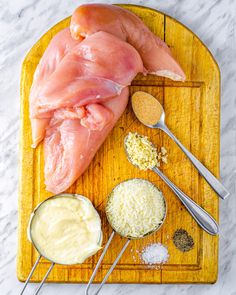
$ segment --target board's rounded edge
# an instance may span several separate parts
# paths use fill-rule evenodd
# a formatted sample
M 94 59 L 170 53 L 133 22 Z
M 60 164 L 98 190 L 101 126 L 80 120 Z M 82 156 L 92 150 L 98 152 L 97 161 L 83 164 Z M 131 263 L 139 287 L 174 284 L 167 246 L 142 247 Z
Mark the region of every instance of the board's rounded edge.
M 210 51 L 196 34 L 191 31 L 191 30 L 181 23 L 175 19 L 170 16 L 163 13 L 157 10 L 143 6 L 138 5 L 122 4 L 124 5 L 119 5 L 123 7 L 129 7 L 127 6 L 134 7 L 140 7 L 148 11 L 152 11 L 156 13 L 159 13 L 168 17 L 183 27 L 190 32 L 202 43 L 204 47 L 209 53 L 215 65 L 218 70 L 217 71 L 219 74 L 219 84 L 220 82 L 220 72 L 219 67 L 214 57 Z M 27 62 L 30 62 L 31 56 L 33 54 L 40 44 L 42 39 L 44 39 L 50 32 L 52 30 L 57 27 L 60 27 L 60 24 L 65 23 L 70 19 L 70 16 L 57 23 L 53 26 L 38 39 L 38 40 L 28 52 L 26 55 L 22 65 L 22 71 L 26 68 L 27 64 Z M 17 276 L 18 280 L 23 282 L 25 279 L 22 273 L 17 274 Z M 217 280 L 217 276 L 216 279 L 210 283 L 214 284 Z
M 217 69 L 217 71 L 219 75 L 219 82 L 221 79 L 221 75 L 219 66 L 214 56 L 210 50 L 200 38 L 190 29 L 185 25 L 173 17 L 156 9 L 140 5 L 130 4 L 113 4 L 124 8 L 133 7 L 135 7 L 160 14 L 171 19 L 183 27 L 187 30 L 203 45 L 206 50 L 210 55 Z M 62 20 L 51 27 L 50 27 L 48 31 L 43 34 L 33 46 L 29 50 L 24 59 L 22 67 L 23 68 L 25 62 L 27 62 L 30 57 L 32 53 L 37 47 L 41 43 L 41 39 L 43 39 L 48 33 L 49 32 L 56 28 L 61 24 L 65 22 L 66 23 L 71 17 L 70 15 Z
M 55 24 L 46 31 L 37 41 L 29 50 L 26 55 L 24 59 L 22 64 L 22 68 L 25 66 L 23 65 L 29 61 L 32 54 L 38 47 L 39 46 L 40 46 L 42 39 L 44 39 L 50 32 L 54 30 L 61 25 L 69 21 L 71 17 L 72 16 L 69 16 L 67 17 Z
M 158 13 L 165 16 L 169 18 L 183 27 L 193 35 L 204 47 L 209 54 L 210 54 L 211 58 L 215 65 L 218 73 L 219 75 L 219 83 L 221 80 L 221 75 L 219 66 L 214 56 L 210 50 L 200 38 L 190 29 L 185 25 L 173 17 L 156 9 L 140 5 L 130 4 L 113 4 L 124 8 L 133 7 L 134 7 L 142 9 L 147 10 Z
M 202 44 L 205 49 L 209 54 L 217 70 L 219 82 L 220 85 L 221 81 L 221 74 L 219 66 L 214 56 L 210 50 L 200 38 L 190 29 L 185 25 L 173 17 L 156 9 L 140 5 L 130 4 L 113 4 L 124 8 L 130 8 L 134 7 L 148 11 L 154 12 L 165 16 L 169 18 L 173 21 L 177 23 L 188 31 Z M 30 48 L 25 57 L 23 61 L 22 68 L 22 72 L 23 70 L 25 62 L 26 63 L 30 60 L 31 56 L 36 49 L 40 44 L 42 39 L 46 37 L 48 33 L 60 26 L 60 24 L 66 23 L 71 17 L 70 15 L 62 20 L 51 27 L 50 27 L 48 31 L 43 34 L 34 45 Z
M 21 270 L 17 269 L 17 273 L 16 273 L 18 281 L 22 283 L 24 283 L 26 281 L 26 277 L 22 274 Z

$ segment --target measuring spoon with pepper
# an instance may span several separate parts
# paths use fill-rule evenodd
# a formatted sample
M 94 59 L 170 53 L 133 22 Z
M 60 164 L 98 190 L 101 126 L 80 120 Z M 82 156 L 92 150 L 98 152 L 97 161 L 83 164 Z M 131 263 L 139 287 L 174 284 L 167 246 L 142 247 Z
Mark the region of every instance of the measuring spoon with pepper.
M 199 172 L 213 189 L 222 199 L 226 199 L 230 194 L 228 191 L 212 173 L 189 151 L 183 145 L 168 128 L 165 123 L 165 114 L 164 110 L 162 106 L 155 97 L 148 93 L 142 91 L 138 91 L 133 94 L 131 99 L 132 105 L 133 110 L 138 120 L 146 126 L 150 128 L 155 128 L 160 129 L 170 136 L 185 154 L 193 164 Z

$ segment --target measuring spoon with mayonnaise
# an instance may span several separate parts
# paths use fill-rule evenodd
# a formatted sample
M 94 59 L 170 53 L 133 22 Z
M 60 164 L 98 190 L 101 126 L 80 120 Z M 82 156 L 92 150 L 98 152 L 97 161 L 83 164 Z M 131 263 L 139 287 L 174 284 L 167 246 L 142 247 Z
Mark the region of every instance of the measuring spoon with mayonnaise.
M 155 97 L 148 93 L 142 91 L 138 91 L 133 94 L 131 99 L 133 111 L 140 122 L 147 126 L 147 127 L 160 129 L 170 136 L 185 154 L 193 164 L 199 172 L 213 189 L 222 199 L 226 199 L 230 194 L 228 191 L 212 173 L 189 151 L 183 145 L 168 128 L 165 123 L 165 114 L 164 110 L 162 106 Z
M 28 228 L 28 237 L 38 252 L 39 255 L 28 277 L 20 294 L 23 294 L 29 281 L 33 274 L 41 258 L 44 257 L 52 263 L 34 294 L 38 294 L 43 285 L 55 264 L 70 265 L 83 263 L 87 258 L 93 255 L 99 250 L 101 249 L 102 239 L 101 221 L 98 213 L 89 199 L 83 196 L 74 194 L 60 194 L 49 198 L 39 204 L 31 215 Z

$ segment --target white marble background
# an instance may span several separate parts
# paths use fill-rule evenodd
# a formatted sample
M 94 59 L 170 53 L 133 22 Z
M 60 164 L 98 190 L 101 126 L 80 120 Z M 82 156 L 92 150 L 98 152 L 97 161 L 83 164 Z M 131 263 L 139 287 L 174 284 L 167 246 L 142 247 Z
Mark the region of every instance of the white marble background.
M 219 276 L 218 282 L 214 285 L 107 285 L 103 290 L 103 294 L 131 294 L 139 295 L 143 294 L 176 295 L 180 294 L 197 295 L 236 295 L 236 191 L 235 187 L 236 169 L 236 1 L 232 0 L 152 0 L 146 1 L 139 0 L 129 2 L 156 8 L 178 19 L 196 33 L 209 47 L 219 64 L 222 76 L 221 131 L 221 175 L 223 183 L 229 188 L 232 194 L 228 200 L 220 203 L 220 227 L 221 225 Z M 72 13 L 76 6 L 85 1 L 61 0 L 0 0 L 0 294 L 18 294 L 23 285 L 17 281 L 16 274 L 17 218 L 17 190 L 19 114 L 19 83 L 21 64 L 26 53 L 42 34 L 48 30 L 51 26 Z M 47 284 L 42 291 L 43 294 L 83 294 L 84 285 L 65 285 Z M 36 286 L 31 284 L 27 293 L 31 295 Z M 100 1 L 103 2 L 112 3 L 112 1 Z M 123 3 L 117 0 L 116 3 Z

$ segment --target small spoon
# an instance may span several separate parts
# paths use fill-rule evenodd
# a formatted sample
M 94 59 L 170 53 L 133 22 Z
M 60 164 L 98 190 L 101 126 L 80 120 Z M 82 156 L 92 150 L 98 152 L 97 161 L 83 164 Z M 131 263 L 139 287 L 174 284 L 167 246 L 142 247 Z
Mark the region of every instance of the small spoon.
M 165 123 L 165 114 L 164 110 L 162 106 L 155 97 L 145 92 L 139 91 L 134 93 L 131 100 L 132 102 L 132 107 L 135 114 L 138 119 L 142 123 L 146 126 L 152 128 L 158 128 L 162 130 L 172 138 L 175 142 L 190 160 L 199 172 L 213 189 L 222 199 L 226 199 L 230 194 L 228 191 L 212 173 L 194 156 L 191 152 L 187 150 L 169 129 Z
M 192 216 L 194 219 L 199 225 L 201 227 L 208 233 L 212 235 L 217 235 L 219 231 L 219 227 L 217 223 L 213 217 L 206 211 L 196 203 L 175 185 L 161 172 L 161 170 L 156 167 L 153 167 L 152 170 L 154 172 L 162 178 L 162 179 L 170 188 L 180 200 Z M 124 142 L 124 146 L 127 157 L 129 162 L 136 167 L 139 168 L 137 165 L 133 164 L 133 163 L 128 153 L 126 145 L 126 141 L 127 137 L 125 137 Z

